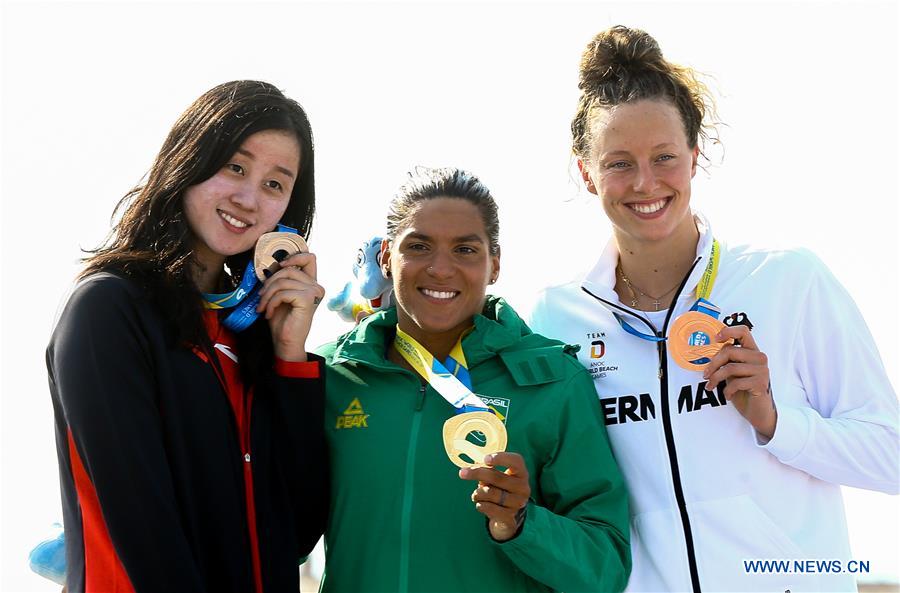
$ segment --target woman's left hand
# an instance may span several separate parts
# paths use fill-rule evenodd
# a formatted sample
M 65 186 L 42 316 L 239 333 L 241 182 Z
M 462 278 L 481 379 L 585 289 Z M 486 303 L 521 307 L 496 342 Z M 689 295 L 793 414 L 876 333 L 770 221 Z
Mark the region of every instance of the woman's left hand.
M 725 380 L 724 396 L 750 423 L 758 433 L 767 439 L 771 439 L 776 429 L 777 414 L 772 395 L 769 370 L 766 355 L 758 349 L 749 327 L 741 324 L 725 328 L 717 336 L 718 342 L 726 342 L 731 339 L 735 340 L 735 345 L 727 345 L 712 358 L 704 373 L 709 385 L 716 386 Z
M 307 361 L 306 342 L 314 314 L 325 293 L 324 288 L 316 282 L 316 259 L 313 253 L 298 253 L 280 262 L 280 269 L 266 279 L 259 293 L 261 298 L 257 311 L 264 314 L 270 325 L 276 357 L 286 361 Z
M 515 536 L 520 526 L 517 522 L 517 513 L 527 505 L 531 492 L 528 479 L 529 475 L 523 458 L 519 453 L 501 452 L 486 456 L 484 461 L 489 467 L 465 468 L 460 470 L 459 476 L 464 479 L 478 481 L 478 487 L 473 491 L 471 498 L 477 511 L 488 517 L 491 536 L 498 541 L 506 541 Z M 505 472 L 501 472 L 494 468 L 497 464 L 507 468 Z

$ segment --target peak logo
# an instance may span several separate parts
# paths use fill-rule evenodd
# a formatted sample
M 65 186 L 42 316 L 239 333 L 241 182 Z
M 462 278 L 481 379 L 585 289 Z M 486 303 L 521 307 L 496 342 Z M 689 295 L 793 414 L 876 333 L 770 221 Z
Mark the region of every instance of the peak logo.
M 347 407 L 343 413 L 337 417 L 335 429 L 368 428 L 367 421 L 369 415 L 364 412 L 359 398 L 354 398 Z

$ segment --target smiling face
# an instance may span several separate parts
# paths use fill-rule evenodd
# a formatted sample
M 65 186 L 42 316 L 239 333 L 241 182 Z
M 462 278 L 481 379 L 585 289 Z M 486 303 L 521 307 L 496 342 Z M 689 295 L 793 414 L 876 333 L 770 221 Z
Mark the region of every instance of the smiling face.
M 588 190 L 600 197 L 605 211 L 613 225 L 618 242 L 629 244 L 670 240 L 694 234 L 694 223 L 690 211 L 691 180 L 695 174 L 699 149 L 689 147 L 682 121 L 675 106 L 665 100 L 642 100 L 631 103 L 624 103 L 600 112 L 591 124 L 592 145 L 589 159 L 578 163 Z
M 187 221 L 196 238 L 194 246 L 196 260 L 209 272 L 219 274 L 226 257 L 252 249 L 261 235 L 274 229 L 287 208 L 300 165 L 300 147 L 294 135 L 280 130 L 267 130 L 250 135 L 238 150 L 218 172 L 204 182 L 189 187 L 184 194 L 184 209 Z
M 499 274 L 499 255 L 490 255 L 489 241 L 479 208 L 464 199 L 442 197 L 423 200 L 391 243 L 385 247 L 382 267 L 389 271 L 394 284 L 399 326 L 425 346 L 449 349 L 463 331 L 472 324 L 473 317 L 482 311 L 487 284 Z

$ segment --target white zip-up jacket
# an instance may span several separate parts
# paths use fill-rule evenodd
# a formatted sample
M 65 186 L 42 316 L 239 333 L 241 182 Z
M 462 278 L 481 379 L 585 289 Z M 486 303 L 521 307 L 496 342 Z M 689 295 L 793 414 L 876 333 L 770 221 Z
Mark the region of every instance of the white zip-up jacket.
M 612 447 L 630 490 L 633 568 L 628 591 L 855 591 L 855 574 L 827 572 L 839 566 L 821 562 L 838 560 L 843 572 L 852 558 L 839 484 L 897 494 L 899 478 L 898 402 L 868 328 L 851 298 L 820 260 L 806 250 L 772 251 L 722 245 L 718 274 L 709 299 L 726 315 L 743 311 L 752 323 L 755 342 L 767 356 L 778 418 L 774 437 L 766 443 L 715 387 L 708 388 L 700 372 L 683 370 L 670 359 L 664 342 L 653 342 L 625 333 L 611 312 L 615 309 L 638 331 L 665 337 L 674 319 L 690 309 L 712 248 L 712 233 L 704 217 L 695 215 L 700 234 L 696 263 L 669 310 L 656 313 L 637 312 L 622 305 L 613 289 L 618 252 L 613 240 L 585 280 L 543 290 L 531 316 L 533 331 L 581 346 L 578 357 L 594 378 Z M 744 560 L 782 560 L 780 567 L 748 566 Z

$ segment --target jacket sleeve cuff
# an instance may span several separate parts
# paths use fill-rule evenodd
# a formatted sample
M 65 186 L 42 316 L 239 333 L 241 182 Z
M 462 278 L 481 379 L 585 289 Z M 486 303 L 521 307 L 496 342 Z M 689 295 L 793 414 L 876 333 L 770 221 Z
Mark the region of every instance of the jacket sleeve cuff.
M 534 517 L 536 506 L 532 500 L 527 503 L 525 519 L 516 534 L 511 539 L 503 541 L 496 540 L 491 537 L 488 529 L 488 536 L 493 545 L 498 546 L 510 552 L 514 549 L 523 548 L 527 550 L 533 549 L 537 542 L 533 527 L 529 530 L 529 526 L 534 523 Z
M 757 442 L 759 446 L 767 450 L 774 455 L 781 461 L 786 463 L 792 461 L 802 452 L 810 438 L 813 427 L 810 419 L 802 408 L 790 406 L 778 405 L 778 416 L 774 435 L 767 443 Z
M 322 359 L 316 355 L 308 354 L 308 361 L 300 362 L 285 361 L 276 357 L 275 360 L 274 369 L 277 375 L 288 378 L 311 379 L 317 379 L 321 377 L 321 365 Z

